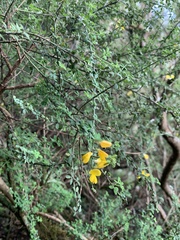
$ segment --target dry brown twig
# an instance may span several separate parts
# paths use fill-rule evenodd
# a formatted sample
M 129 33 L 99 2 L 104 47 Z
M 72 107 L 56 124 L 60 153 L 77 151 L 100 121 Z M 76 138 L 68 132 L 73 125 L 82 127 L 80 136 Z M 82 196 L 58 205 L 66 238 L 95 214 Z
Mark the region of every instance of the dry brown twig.
M 7 85 L 11 79 L 12 79 L 15 72 L 19 66 L 25 58 L 25 54 L 24 54 L 19 58 L 18 56 L 18 58 L 12 67 L 11 66 L 9 62 L 9 67 L 10 67 L 8 72 L 4 78 L 3 79 L 0 85 L 0 96 L 6 89 Z M 31 51 L 35 46 L 36 45 L 32 44 L 27 51 Z
M 36 214 L 43 217 L 45 217 L 54 221 L 61 224 L 65 225 L 68 229 L 72 230 L 76 230 L 71 226 L 67 223 L 67 221 L 60 215 L 62 214 L 60 214 L 56 211 L 54 212 L 55 216 L 47 213 L 39 212 Z M 85 237 L 85 236 L 81 234 L 80 237 L 80 239 L 85 240 L 89 240 L 89 239 Z

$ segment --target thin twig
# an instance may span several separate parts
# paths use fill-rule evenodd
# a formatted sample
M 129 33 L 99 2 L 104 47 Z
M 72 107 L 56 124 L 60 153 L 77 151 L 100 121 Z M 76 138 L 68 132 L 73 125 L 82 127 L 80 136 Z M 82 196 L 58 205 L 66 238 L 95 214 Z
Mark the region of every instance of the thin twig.
M 154 201 L 156 204 L 157 209 L 158 209 L 161 216 L 164 221 L 167 221 L 167 217 L 166 213 L 162 207 L 158 202 L 158 200 L 156 188 L 155 184 L 152 178 L 152 172 L 150 166 L 149 160 L 147 159 L 145 159 L 146 164 L 148 168 L 149 173 L 150 171 L 151 183 L 152 189 L 153 191 Z
M 133 155 L 140 155 L 142 153 L 140 152 L 125 152 L 126 154 Z
M 120 232 L 124 230 L 124 228 L 122 226 L 120 229 L 111 235 L 111 240 Z
M 23 60 L 24 60 L 26 55 L 24 53 L 19 60 L 19 58 L 18 58 L 12 67 L 12 69 L 8 71 L 7 75 L 6 75 L 2 81 L 2 83 L 0 85 L 0 95 L 4 92 L 10 79 L 12 79 L 13 75 L 15 71 L 19 66 Z M 33 47 L 34 49 L 34 44 L 33 44 L 29 47 L 28 51 L 30 51 Z
M 61 224 L 65 225 L 68 229 L 72 230 L 76 230 L 71 226 L 70 226 L 64 218 L 56 211 L 54 212 L 56 216 L 51 215 L 47 213 L 39 212 L 38 211 L 37 215 L 45 217 Z M 87 240 L 89 239 L 84 236 L 85 235 L 80 234 L 80 238 L 83 240 Z
M 120 1 L 114 1 L 116 2 L 111 2 L 101 7 L 94 12 L 95 13 L 102 10 L 103 9 L 113 5 L 119 2 Z
M 12 67 L 9 61 L 7 56 L 2 50 L 2 48 L 0 49 L 1 55 L 5 61 L 7 66 L 10 72 L 11 70 L 12 72 Z
M 10 10 L 13 5 L 15 1 L 16 0 L 13 0 L 9 6 L 4 16 L 4 21 L 7 22 L 8 22 L 8 21 L 7 17 L 9 12 L 10 12 Z

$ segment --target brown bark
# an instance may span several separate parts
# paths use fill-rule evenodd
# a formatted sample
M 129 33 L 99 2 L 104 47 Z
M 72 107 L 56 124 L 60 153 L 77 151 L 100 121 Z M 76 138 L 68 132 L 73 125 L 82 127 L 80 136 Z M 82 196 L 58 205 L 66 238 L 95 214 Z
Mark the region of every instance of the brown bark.
M 0 176 L 0 190 L 9 201 L 13 204 L 14 204 L 14 201 L 12 195 L 10 194 L 10 190 L 8 186 L 6 184 Z
M 10 86 L 6 87 L 6 90 L 13 90 L 20 89 L 29 88 L 36 87 L 34 86 L 38 84 L 38 82 L 33 82 L 35 83 L 23 84 L 14 86 Z
M 174 136 L 172 131 L 169 126 L 167 118 L 167 112 L 163 112 L 163 116 L 162 120 L 161 129 L 164 133 L 163 136 L 164 138 L 171 147 L 172 151 L 172 153 L 167 162 L 163 170 L 163 172 L 160 181 L 162 189 L 163 189 L 168 196 L 172 199 L 174 194 L 175 194 L 173 190 L 168 184 L 167 180 L 173 168 L 176 163 L 180 158 L 180 140 L 178 137 Z

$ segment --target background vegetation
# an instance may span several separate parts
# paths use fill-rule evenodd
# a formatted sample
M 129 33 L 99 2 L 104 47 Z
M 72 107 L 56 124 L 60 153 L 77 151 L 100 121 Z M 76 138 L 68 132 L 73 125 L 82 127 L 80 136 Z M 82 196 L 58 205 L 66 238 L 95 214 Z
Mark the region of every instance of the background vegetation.
M 180 97 L 180 24 L 179 1 L 149 1 L 59 0 L 5 0 L 0 0 L 0 76 L 0 189 L 0 235 L 2 239 L 72 239 L 95 240 L 116 239 L 141 240 L 180 239 L 179 173 L 180 143 L 179 133 L 180 119 L 179 103 Z M 103 169 L 97 184 L 92 184 L 89 179 L 89 172 L 93 167 L 93 161 L 97 158 L 96 154 L 101 140 L 112 141 L 112 147 L 107 149 L 109 165 Z M 84 165 L 81 156 L 88 152 L 94 152 L 89 163 Z

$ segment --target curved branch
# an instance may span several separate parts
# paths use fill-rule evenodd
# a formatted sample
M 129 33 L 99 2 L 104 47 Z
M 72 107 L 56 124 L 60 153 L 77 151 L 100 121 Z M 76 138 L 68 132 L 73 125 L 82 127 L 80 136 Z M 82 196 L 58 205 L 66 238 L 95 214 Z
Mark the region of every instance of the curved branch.
M 72 230 L 76 230 L 71 226 L 66 222 L 66 221 L 59 213 L 55 211 L 55 214 L 56 216 L 46 213 L 40 212 L 35 213 L 40 216 L 45 217 L 61 224 L 65 225 L 68 229 Z M 84 240 L 88 240 L 89 239 L 84 236 L 85 235 L 80 234 L 80 239 Z
M 19 209 L 15 207 L 14 202 L 13 196 L 11 195 L 9 187 L 7 185 L 2 178 L 1 176 L 0 178 L 0 193 L 3 193 L 1 194 L 0 195 L 0 203 L 8 209 L 13 213 L 14 213 L 17 218 L 18 219 L 19 219 L 22 224 L 25 228 L 26 231 L 29 237 L 29 231 L 30 233 L 29 227 L 27 222 L 27 218 L 25 214 Z
M 0 190 L 9 201 L 13 204 L 14 204 L 14 201 L 12 195 L 10 194 L 10 190 L 6 183 L 5 183 L 1 177 L 0 178 Z
M 180 159 L 180 140 L 179 138 L 174 136 L 173 133 L 168 124 L 167 116 L 167 112 L 163 112 L 162 124 L 161 125 L 161 130 L 165 132 L 163 136 L 164 138 L 171 147 L 172 149 L 172 153 L 167 162 L 163 170 L 163 172 L 160 180 L 162 189 L 163 189 L 168 196 L 172 199 L 174 194 L 175 194 L 173 190 L 170 187 L 167 182 L 169 176 L 172 170 L 178 159 Z

